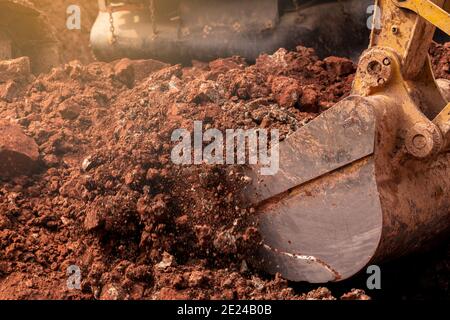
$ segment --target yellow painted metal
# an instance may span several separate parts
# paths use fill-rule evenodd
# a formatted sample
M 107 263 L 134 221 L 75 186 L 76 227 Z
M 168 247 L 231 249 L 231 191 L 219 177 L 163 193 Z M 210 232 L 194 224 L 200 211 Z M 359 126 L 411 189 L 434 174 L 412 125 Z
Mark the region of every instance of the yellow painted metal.
M 400 57 L 402 61 L 402 68 L 405 79 L 414 79 L 420 73 L 428 57 L 428 50 L 432 40 L 436 27 L 411 10 L 396 6 L 396 0 L 376 0 L 376 6 L 377 10 L 381 10 L 381 21 L 381 29 L 373 32 L 371 38 L 371 46 L 377 46 L 388 47 L 395 51 Z M 444 0 L 434 0 L 435 4 L 441 7 L 444 5 Z
M 409 152 L 419 157 L 430 156 L 435 152 L 442 151 L 442 144 L 450 143 L 450 137 L 447 129 L 449 125 L 448 118 L 444 118 L 445 111 L 443 111 L 448 102 L 439 89 L 434 77 L 428 52 L 436 27 L 417 13 L 405 7 L 398 6 L 397 2 L 408 3 L 412 1 L 382 0 L 376 0 L 376 9 L 381 11 L 381 29 L 374 29 L 371 36 L 370 48 L 363 55 L 359 64 L 357 73 L 353 87 L 353 93 L 362 96 L 374 96 L 381 95 L 395 100 L 396 106 L 391 106 L 398 109 L 399 127 L 399 136 L 404 140 Z M 415 152 L 411 138 L 418 134 L 428 135 L 430 143 L 430 153 L 423 154 L 419 149 Z M 444 7 L 446 0 L 434 0 L 432 9 Z M 450 26 L 450 21 L 447 14 L 444 20 Z M 429 15 L 435 10 L 430 10 L 425 13 Z
M 450 35 L 450 14 L 446 11 L 449 6 L 449 1 L 446 1 L 445 6 L 446 6 L 445 11 L 443 8 L 429 0 L 393 0 L 394 3 L 399 7 L 411 10 L 431 23 L 449 35 Z

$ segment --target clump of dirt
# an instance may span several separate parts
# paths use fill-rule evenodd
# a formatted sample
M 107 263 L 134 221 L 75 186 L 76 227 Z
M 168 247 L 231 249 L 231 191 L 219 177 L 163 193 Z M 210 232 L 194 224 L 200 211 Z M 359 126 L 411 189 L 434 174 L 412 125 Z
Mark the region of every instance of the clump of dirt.
M 204 128 L 226 129 L 263 127 L 279 128 L 285 138 L 348 93 L 355 67 L 350 60 L 338 58 L 318 59 L 312 50 L 300 47 L 295 53 L 281 49 L 272 56 L 264 55 L 252 67 L 237 57 L 205 63 L 194 62 L 192 67 L 170 66 L 152 60 L 132 61 L 126 59 L 112 63 L 93 63 L 85 66 L 76 60 L 37 77 L 28 74 L 16 83 L 18 89 L 0 101 L 0 117 L 20 125 L 39 147 L 39 170 L 31 177 L 19 176 L 2 180 L 0 187 L 0 298 L 167 299 L 176 298 L 197 299 L 223 298 L 230 299 L 312 299 L 331 298 L 331 294 L 313 293 L 304 296 L 296 294 L 283 279 L 259 274 L 249 262 L 260 241 L 252 211 L 240 202 L 239 191 L 246 182 L 246 177 L 238 166 L 200 165 L 174 165 L 170 158 L 172 147 L 171 134 L 175 129 L 184 128 L 192 131 L 193 120 L 202 121 Z M 69 266 L 79 266 L 82 277 L 81 291 L 68 290 L 66 273 Z

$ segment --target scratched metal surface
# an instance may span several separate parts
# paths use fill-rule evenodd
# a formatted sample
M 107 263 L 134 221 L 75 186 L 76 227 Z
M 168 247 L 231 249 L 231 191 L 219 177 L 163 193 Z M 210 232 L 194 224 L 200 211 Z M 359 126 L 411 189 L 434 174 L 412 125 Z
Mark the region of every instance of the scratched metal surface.
M 368 263 L 376 251 L 382 231 L 382 212 L 375 174 L 374 151 L 376 118 L 369 101 L 355 95 L 344 100 L 297 132 L 280 145 L 280 170 L 275 176 L 261 176 L 257 167 L 250 172 L 253 183 L 246 191 L 248 197 L 256 205 L 259 215 L 260 230 L 264 240 L 261 253 L 266 270 L 272 273 L 280 272 L 286 278 L 297 281 L 320 282 L 336 281 L 350 277 L 359 271 Z
M 342 280 L 350 277 L 361 270 L 371 259 L 377 249 L 382 231 L 382 210 L 376 183 L 374 161 L 373 157 L 368 157 L 328 175 L 322 177 L 304 185 L 278 201 L 261 209 L 259 218 L 261 233 L 264 237 L 264 245 L 261 249 L 262 256 L 266 258 L 266 269 L 271 273 L 278 272 L 290 280 L 317 283 Z

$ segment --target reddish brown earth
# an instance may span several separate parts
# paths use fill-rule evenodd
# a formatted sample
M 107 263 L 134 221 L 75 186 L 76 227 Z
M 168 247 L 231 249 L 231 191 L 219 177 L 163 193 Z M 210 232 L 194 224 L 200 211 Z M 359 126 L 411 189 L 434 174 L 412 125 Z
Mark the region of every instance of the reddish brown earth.
M 258 244 L 259 238 L 250 212 L 238 201 L 239 189 L 246 179 L 238 168 L 214 166 L 176 166 L 170 162 L 171 132 L 178 128 L 191 128 L 193 120 L 202 120 L 205 126 L 220 128 L 277 127 L 285 135 L 297 129 L 343 96 L 350 86 L 354 67 L 350 60 L 333 58 L 321 62 L 310 49 L 299 47 L 298 52 L 279 51 L 273 56 L 261 56 L 256 65 L 248 66 L 238 57 L 206 63 L 194 63 L 194 67 L 169 66 L 153 61 L 121 61 L 113 64 L 95 63 L 86 66 L 75 62 L 54 69 L 51 73 L 34 78 L 26 69 L 18 68 L 13 80 L 15 90 L 9 90 L 7 85 L 1 85 L 0 117 L 20 125 L 39 147 L 39 169 L 33 177 L 20 176 L 2 181 L 0 192 L 1 231 L 0 298 L 193 298 L 197 299 L 222 298 L 301 298 L 280 278 L 261 278 L 248 262 Z M 83 283 L 82 292 L 73 292 L 66 289 L 66 268 L 76 264 L 82 269 Z M 22 59 L 8 64 L 21 64 Z M 331 296 L 321 291 L 320 296 Z
M 448 79 L 450 78 L 450 42 L 440 45 L 434 43 L 430 49 L 430 53 L 432 57 L 432 61 L 434 68 L 434 73 L 436 78 L 439 79 L 439 78 Z
M 280 128 L 283 137 L 297 129 L 349 93 L 355 67 L 350 60 L 334 57 L 320 61 L 311 50 L 299 46 L 296 53 L 281 49 L 273 55 L 263 55 L 251 67 L 237 57 L 205 63 L 194 62 L 192 67 L 170 66 L 154 61 L 121 61 L 109 64 L 95 63 L 84 65 L 75 61 L 52 70 L 49 74 L 33 77 L 20 59 L 9 63 L 7 71 L 16 70 L 6 83 L 0 84 L 0 118 L 16 124 L 35 141 L 39 149 L 38 167 L 33 176 L 4 177 L 0 184 L 0 299 L 334 299 L 329 289 L 321 288 L 308 292 L 297 285 L 295 290 L 283 279 L 262 274 L 249 263 L 260 241 L 252 212 L 239 202 L 239 189 L 247 179 L 236 166 L 177 166 L 170 161 L 171 133 L 178 128 L 191 128 L 194 120 L 202 120 L 205 126 L 222 129 L 260 127 Z M 448 79 L 448 45 L 434 48 L 436 70 Z M 68 290 L 66 270 L 71 264 L 81 267 L 82 287 L 80 291 Z M 341 297 L 367 299 L 363 291 L 354 290 Z M 448 281 L 448 260 L 440 260 L 440 267 Z
M 312 50 L 301 47 L 295 52 L 280 50 L 272 56 L 264 55 L 251 67 L 237 57 L 205 63 L 194 62 L 192 67 L 170 66 L 154 61 L 121 61 L 109 64 L 92 62 L 87 42 L 88 30 L 95 16 L 95 1 L 82 2 L 83 31 L 78 33 L 64 29 L 65 10 L 70 1 L 58 2 L 40 0 L 34 2 L 55 20 L 55 27 L 63 44 L 63 61 L 78 59 L 37 77 L 31 75 L 23 59 L 0 65 L 0 118 L 13 124 L 11 133 L 20 128 L 33 142 L 16 133 L 30 150 L 37 146 L 38 157 L 27 157 L 36 168 L 32 176 L 17 175 L 13 178 L 3 174 L 0 184 L 0 299 L 335 299 L 330 289 L 291 284 L 277 276 L 273 277 L 260 272 L 252 266 L 251 259 L 260 241 L 252 213 L 239 200 L 239 192 L 246 179 L 238 167 L 173 165 L 169 158 L 172 147 L 170 136 L 174 129 L 191 128 L 194 120 L 202 120 L 205 126 L 222 129 L 259 127 L 280 129 L 283 137 L 296 130 L 349 93 L 355 67 L 350 60 L 336 57 L 319 60 Z M 448 249 L 444 248 L 413 276 L 420 282 L 415 289 L 438 293 L 438 297 L 447 299 L 450 265 Z M 436 75 L 449 79 L 449 44 L 434 46 L 431 51 Z M 353 283 L 342 283 L 339 287 L 331 286 L 342 299 L 369 299 L 362 290 L 351 290 Z M 82 290 L 68 290 L 66 269 L 72 265 L 81 267 Z M 395 287 L 399 297 L 429 297 Z M 3 152 L 24 146 L 9 146 L 0 139 Z M 394 275 L 400 269 L 394 266 Z M 364 281 L 355 284 L 363 287 Z

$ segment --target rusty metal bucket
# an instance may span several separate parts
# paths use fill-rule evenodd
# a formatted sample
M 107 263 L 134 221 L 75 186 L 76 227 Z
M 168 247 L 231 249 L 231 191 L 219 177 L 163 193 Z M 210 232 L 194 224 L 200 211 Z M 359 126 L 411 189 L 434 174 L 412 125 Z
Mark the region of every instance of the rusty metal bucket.
M 398 148 L 398 135 L 399 125 L 398 102 L 380 95 L 368 97 L 352 96 L 345 99 L 291 136 L 280 144 L 280 168 L 277 174 L 272 176 L 261 176 L 256 168 L 248 172 L 253 182 L 245 191 L 245 195 L 258 210 L 260 230 L 263 237 L 263 244 L 260 250 L 261 264 L 269 273 L 280 273 L 289 280 L 316 283 L 344 280 L 360 272 L 365 266 L 399 256 L 429 246 L 450 227 L 450 153 L 442 153 L 430 159 L 418 159 L 404 155 L 404 150 Z

